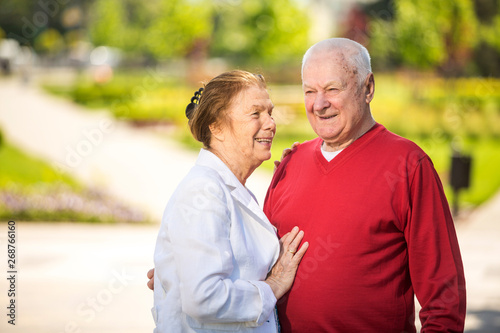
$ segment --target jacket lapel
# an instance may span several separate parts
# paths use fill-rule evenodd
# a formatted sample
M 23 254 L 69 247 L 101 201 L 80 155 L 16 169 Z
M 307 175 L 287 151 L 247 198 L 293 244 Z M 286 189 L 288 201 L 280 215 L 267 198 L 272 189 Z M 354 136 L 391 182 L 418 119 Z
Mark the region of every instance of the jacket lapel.
M 267 230 L 275 235 L 276 235 L 276 229 L 271 224 L 261 208 L 249 190 L 245 188 L 242 184 L 238 182 L 239 186 L 233 189 L 231 193 L 234 199 L 241 203 L 243 207 L 245 207 L 247 212 L 254 217 L 254 219 L 258 222 Z
M 255 198 L 247 188 L 242 185 L 227 166 L 214 154 L 204 149 L 201 149 L 197 164 L 212 168 L 218 173 L 226 185 L 230 190 L 231 196 L 245 207 L 247 212 L 253 216 L 257 222 L 263 226 L 267 230 L 275 235 L 276 235 L 276 229 L 268 220 L 262 209 L 258 204 Z

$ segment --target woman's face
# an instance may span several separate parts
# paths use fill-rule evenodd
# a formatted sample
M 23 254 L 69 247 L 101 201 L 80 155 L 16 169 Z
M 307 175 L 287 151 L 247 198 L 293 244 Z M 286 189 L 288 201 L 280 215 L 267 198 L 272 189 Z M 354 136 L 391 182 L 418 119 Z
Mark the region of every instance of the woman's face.
M 276 125 L 272 117 L 273 105 L 266 89 L 254 85 L 243 90 L 235 97 L 228 110 L 228 114 L 229 124 L 225 124 L 221 126 L 221 133 L 224 138 L 224 148 L 225 152 L 231 154 L 230 159 L 235 163 L 242 167 L 258 167 L 262 162 L 271 158 L 271 146 L 276 130 Z

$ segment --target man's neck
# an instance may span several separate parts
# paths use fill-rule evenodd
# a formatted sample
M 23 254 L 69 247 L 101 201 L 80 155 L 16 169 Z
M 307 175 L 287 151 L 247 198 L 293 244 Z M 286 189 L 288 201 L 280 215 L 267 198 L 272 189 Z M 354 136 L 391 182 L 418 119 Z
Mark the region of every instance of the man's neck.
M 376 123 L 374 119 L 371 116 L 370 119 L 362 126 L 361 126 L 359 131 L 351 138 L 340 143 L 334 142 L 330 142 L 323 141 L 322 145 L 322 149 L 327 152 L 333 152 L 338 151 L 344 149 L 354 142 L 354 141 L 358 139 L 371 129 Z

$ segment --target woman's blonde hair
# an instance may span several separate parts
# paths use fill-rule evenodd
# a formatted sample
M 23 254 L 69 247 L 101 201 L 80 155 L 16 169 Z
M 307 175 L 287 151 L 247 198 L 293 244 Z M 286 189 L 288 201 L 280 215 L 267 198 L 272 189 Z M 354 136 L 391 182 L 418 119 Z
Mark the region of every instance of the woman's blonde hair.
M 249 87 L 254 86 L 266 89 L 266 83 L 264 77 L 259 74 L 255 74 L 241 70 L 235 70 L 220 74 L 211 80 L 205 85 L 198 104 L 191 103 L 187 108 L 186 113 L 189 119 L 189 126 L 194 138 L 202 143 L 206 148 L 210 148 L 211 137 L 210 125 L 214 124 L 217 126 L 223 123 L 229 123 L 228 115 L 227 111 L 234 99 L 240 92 Z

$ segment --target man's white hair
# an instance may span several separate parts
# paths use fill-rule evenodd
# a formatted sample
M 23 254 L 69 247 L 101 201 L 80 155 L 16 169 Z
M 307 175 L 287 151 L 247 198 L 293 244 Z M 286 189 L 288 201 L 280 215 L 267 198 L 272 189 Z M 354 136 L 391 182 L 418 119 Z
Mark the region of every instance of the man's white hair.
M 304 55 L 302 62 L 302 76 L 304 68 L 306 62 L 311 55 L 316 52 L 331 52 L 335 51 L 343 53 L 349 65 L 351 65 L 356 72 L 359 85 L 362 85 L 367 76 L 372 73 L 370 55 L 366 48 L 362 45 L 352 40 L 345 38 L 331 38 L 318 42 L 309 48 Z

